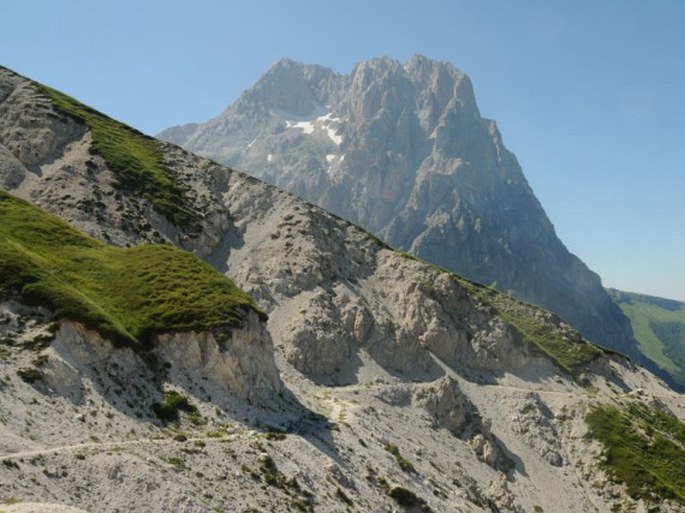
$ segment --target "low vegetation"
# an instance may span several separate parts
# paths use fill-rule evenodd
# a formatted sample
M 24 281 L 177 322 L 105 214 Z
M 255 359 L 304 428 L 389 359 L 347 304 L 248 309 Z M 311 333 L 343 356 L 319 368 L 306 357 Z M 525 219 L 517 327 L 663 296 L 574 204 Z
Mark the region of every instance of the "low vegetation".
M 266 485 L 280 489 L 291 499 L 290 504 L 295 510 L 307 513 L 313 513 L 314 509 L 314 495 L 306 489 L 302 488 L 294 476 L 288 479 L 278 468 L 272 457 L 267 454 L 261 454 L 259 461 L 259 474 L 255 473 L 253 478 L 259 480 L 263 479 Z
M 410 509 L 414 511 L 420 511 L 423 513 L 432 513 L 432 509 L 426 502 L 426 501 L 407 488 L 400 486 L 395 486 L 389 491 L 389 495 L 401 506 L 404 508 Z
M 163 401 L 158 403 L 153 403 L 153 410 L 159 419 L 166 422 L 179 421 L 180 412 L 185 412 L 192 415 L 197 415 L 198 411 L 196 407 L 190 403 L 187 397 L 175 391 L 169 391 L 165 393 Z
M 0 297 L 9 295 L 13 291 L 19 292 L 24 301 L 49 307 L 56 317 L 80 321 L 116 342 L 135 344 L 145 342 L 153 333 L 229 329 L 241 326 L 246 310 L 251 309 L 263 316 L 249 296 L 227 278 L 194 256 L 169 245 L 146 245 L 130 248 L 113 247 L 86 236 L 55 217 L 0 190 Z
M 464 288 L 471 294 L 475 296 L 484 304 L 494 309 L 499 317 L 512 327 L 521 335 L 523 339 L 531 343 L 548 356 L 560 367 L 569 373 L 574 374 L 577 367 L 590 362 L 604 353 L 612 351 L 599 347 L 586 341 L 570 341 L 563 329 L 554 327 L 538 319 L 538 315 L 544 312 L 541 308 L 518 300 L 509 295 L 459 276 L 441 267 L 424 261 L 407 253 L 400 253 L 405 258 L 420 262 L 429 267 L 436 273 L 449 273 Z
M 92 133 L 94 151 L 103 157 L 116 176 L 120 187 L 148 200 L 156 210 L 174 223 L 187 229 L 194 228 L 198 221 L 198 215 L 192 208 L 183 190 L 163 161 L 162 143 L 118 122 L 64 94 L 45 86 L 38 85 L 39 91 L 50 98 L 55 108 L 59 111 L 86 124 Z
M 39 370 L 33 367 L 24 367 L 26 368 L 21 368 L 17 370 L 17 375 L 25 382 L 31 384 L 36 382 L 42 379 L 42 376 Z
M 394 456 L 398 464 L 403 471 L 409 473 L 416 473 L 416 469 L 412 463 L 404 457 L 401 454 L 397 446 L 392 444 L 388 444 L 384 446 L 385 450 Z
M 589 428 L 589 436 L 600 441 L 604 447 L 602 465 L 616 481 L 625 485 L 628 494 L 633 498 L 654 502 L 662 498 L 669 499 L 685 507 L 685 424 L 670 414 L 658 408 L 635 402 L 625 406 L 597 405 L 589 412 L 586 418 Z

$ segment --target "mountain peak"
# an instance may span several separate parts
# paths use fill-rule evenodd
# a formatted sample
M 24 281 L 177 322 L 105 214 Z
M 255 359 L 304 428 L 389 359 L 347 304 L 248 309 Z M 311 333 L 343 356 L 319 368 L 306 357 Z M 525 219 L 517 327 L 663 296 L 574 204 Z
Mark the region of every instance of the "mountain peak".
M 304 66 L 304 64 L 300 62 L 294 60 L 287 57 L 283 57 L 275 62 L 271 67 L 269 71 L 294 68 L 300 68 Z
M 405 65 L 406 68 L 417 69 L 427 69 L 444 68 L 456 71 L 461 74 L 462 72 L 452 64 L 446 61 L 441 61 L 430 58 L 422 54 L 417 53 L 410 57 Z
M 254 87 L 244 93 L 238 102 L 241 109 L 249 111 L 260 111 L 267 115 L 273 111 L 286 113 L 296 118 L 307 118 L 317 111 L 322 103 L 322 98 L 326 91 L 326 86 L 337 74 L 331 69 L 321 66 L 301 63 L 288 58 L 283 58 L 274 63 L 271 67 L 258 81 Z
M 467 75 L 451 64 L 415 54 L 405 64 L 386 56 L 360 61 L 349 75 L 339 75 L 326 68 L 297 64 L 289 60 L 279 61 L 248 93 L 250 109 L 268 112 L 258 119 L 244 113 L 241 101 L 207 126 L 198 128 L 186 148 L 247 171 L 295 193 L 367 228 L 391 244 L 483 283 L 494 283 L 521 298 L 542 305 L 562 315 L 592 339 L 625 350 L 625 342 L 633 340 L 630 325 L 602 288 L 599 278 L 565 248 L 529 186 L 515 156 L 507 150 L 493 121 L 481 118 L 471 83 Z M 271 114 L 277 110 L 301 117 L 302 121 Z

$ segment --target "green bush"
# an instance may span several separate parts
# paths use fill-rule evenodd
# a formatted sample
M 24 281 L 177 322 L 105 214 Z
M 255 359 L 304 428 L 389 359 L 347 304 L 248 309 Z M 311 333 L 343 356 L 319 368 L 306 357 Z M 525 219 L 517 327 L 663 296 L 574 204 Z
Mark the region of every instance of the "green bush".
M 432 510 L 425 500 L 418 496 L 410 490 L 401 486 L 395 486 L 390 490 L 389 495 L 401 506 L 405 508 L 420 509 L 421 512 L 426 513 L 431 513 Z
M 175 391 L 169 391 L 165 393 L 164 400 L 160 403 L 153 403 L 153 410 L 159 419 L 167 422 L 178 421 L 181 411 L 191 414 L 197 414 L 198 410 L 195 406 L 190 404 L 188 398 L 181 394 Z
M 28 367 L 24 368 L 17 369 L 17 375 L 25 382 L 31 384 L 42 379 L 42 375 L 39 370 L 33 367 Z

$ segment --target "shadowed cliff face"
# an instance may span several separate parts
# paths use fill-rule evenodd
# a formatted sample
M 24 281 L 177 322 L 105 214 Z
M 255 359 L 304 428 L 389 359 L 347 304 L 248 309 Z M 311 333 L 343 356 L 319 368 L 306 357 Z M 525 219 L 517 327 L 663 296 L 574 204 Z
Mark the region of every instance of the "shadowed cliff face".
M 239 168 L 297 194 L 376 233 L 388 243 L 441 266 L 557 312 L 592 340 L 637 356 L 629 322 L 602 289 L 600 278 L 565 248 L 527 182 L 514 155 L 505 148 L 494 121 L 481 118 L 469 78 L 451 65 L 414 55 L 405 66 L 387 57 L 359 63 L 348 76 L 324 68 L 281 60 L 222 114 L 205 124 L 171 128 L 160 136 L 195 152 Z

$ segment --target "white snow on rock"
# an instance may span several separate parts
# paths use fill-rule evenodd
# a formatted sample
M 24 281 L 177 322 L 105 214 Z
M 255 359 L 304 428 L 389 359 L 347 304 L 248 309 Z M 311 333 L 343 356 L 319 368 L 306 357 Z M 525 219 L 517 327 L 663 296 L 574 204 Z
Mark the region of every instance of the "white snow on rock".
M 306 134 L 310 134 L 314 132 L 314 123 L 311 121 L 302 121 L 296 122 L 286 121 L 286 128 L 295 128 L 300 129 Z
M 326 127 L 328 137 L 332 140 L 334 144 L 339 145 L 341 144 L 342 140 L 342 136 L 337 134 L 335 130 L 329 127 Z
M 336 145 L 340 145 L 342 141 L 342 136 L 338 134 L 338 129 L 341 119 L 333 116 L 333 112 L 329 110 L 325 114 L 309 119 L 298 119 L 290 120 L 286 119 L 286 128 L 293 128 L 300 129 L 305 134 L 310 135 L 316 132 L 324 131 L 331 141 Z M 321 112 L 318 108 L 316 113 Z M 331 108 L 329 106 L 324 108 Z

